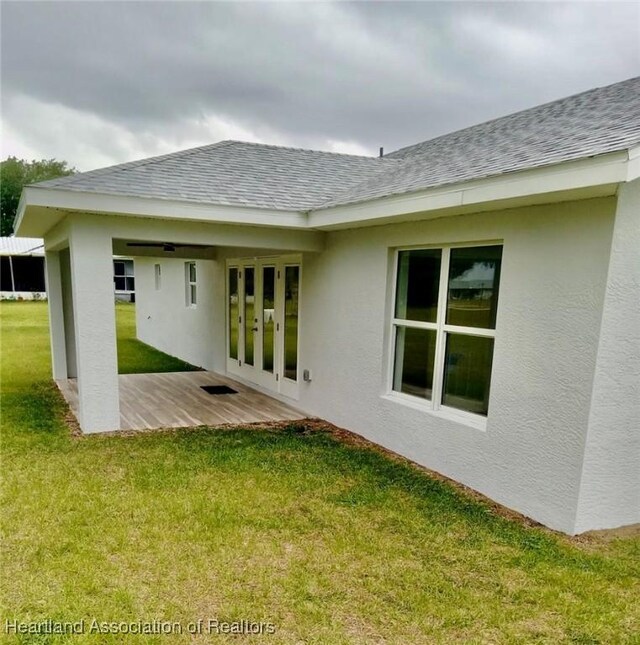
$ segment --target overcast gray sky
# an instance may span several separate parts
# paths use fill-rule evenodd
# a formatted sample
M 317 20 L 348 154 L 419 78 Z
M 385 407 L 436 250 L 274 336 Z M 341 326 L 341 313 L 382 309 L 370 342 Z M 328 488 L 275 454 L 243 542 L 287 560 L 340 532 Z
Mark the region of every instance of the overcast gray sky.
M 413 2 L 360 3 L 6 2 L 1 3 L 2 37 L 1 63 L 3 142 L 2 156 L 65 159 L 81 171 L 230 138 L 361 154 L 375 154 L 381 144 L 387 151 L 538 104 L 640 74 L 640 3 L 511 3 Z

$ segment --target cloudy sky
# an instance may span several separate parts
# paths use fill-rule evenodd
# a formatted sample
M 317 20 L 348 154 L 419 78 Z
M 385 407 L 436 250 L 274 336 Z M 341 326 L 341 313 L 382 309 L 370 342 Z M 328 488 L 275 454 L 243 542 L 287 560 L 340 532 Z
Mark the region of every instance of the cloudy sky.
M 375 154 L 382 145 L 387 151 L 534 105 L 640 74 L 640 3 L 607 3 L 361 2 L 357 3 L 87 2 L 1 2 L 2 157 L 65 159 L 81 171 L 230 138 L 361 154 Z

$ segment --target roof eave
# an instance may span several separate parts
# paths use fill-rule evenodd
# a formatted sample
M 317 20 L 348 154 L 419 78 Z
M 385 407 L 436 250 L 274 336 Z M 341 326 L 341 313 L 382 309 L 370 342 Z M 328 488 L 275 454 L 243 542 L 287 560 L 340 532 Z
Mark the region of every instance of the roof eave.
M 183 219 L 187 221 L 205 221 L 213 223 L 219 223 L 291 228 L 298 229 L 307 227 L 307 218 L 305 213 L 300 211 L 205 203 L 147 197 L 69 190 L 61 188 L 40 187 L 33 185 L 25 188 L 21 196 L 16 223 L 16 235 L 27 237 L 44 237 L 47 232 L 69 212 L 88 212 L 115 215 L 167 219 Z
M 630 182 L 636 179 L 640 178 L 640 144 L 634 147 L 629 149 L 628 154 L 628 163 L 627 182 Z
M 640 146 L 629 149 L 527 170 L 512 172 L 486 178 L 354 203 L 318 208 L 307 211 L 282 210 L 194 202 L 29 186 L 23 190 L 16 217 L 16 236 L 41 237 L 69 212 L 88 212 L 140 217 L 300 229 L 310 228 L 318 230 L 371 225 L 403 220 L 445 216 L 470 212 L 609 195 L 614 194 L 618 184 L 640 177 Z
M 358 202 L 319 208 L 309 212 L 309 226 L 318 230 L 377 224 L 417 218 L 451 215 L 482 210 L 506 208 L 516 205 L 534 204 L 563 199 L 576 199 L 613 194 L 618 184 L 630 180 L 630 150 L 625 150 L 532 169 L 512 172 L 480 179 Z M 640 171 L 640 151 L 638 151 L 638 169 L 634 172 Z
M 18 205 L 14 219 L 13 227 L 15 235 L 21 237 L 33 237 L 19 232 L 21 226 L 24 218 L 26 207 L 26 198 L 25 194 L 26 190 L 24 188 L 21 193 Z M 42 237 L 40 236 L 32 236 L 35 237 Z

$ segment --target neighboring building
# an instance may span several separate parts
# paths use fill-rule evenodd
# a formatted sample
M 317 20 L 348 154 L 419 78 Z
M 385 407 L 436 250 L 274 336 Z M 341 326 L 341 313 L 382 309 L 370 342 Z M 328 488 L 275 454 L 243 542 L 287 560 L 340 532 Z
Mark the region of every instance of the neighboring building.
M 45 276 L 44 269 L 44 248 L 42 239 L 34 238 L 0 237 L 0 299 L 7 300 L 29 300 L 46 298 Z
M 393 152 L 383 158 L 369 158 L 230 141 L 41 183 L 24 189 L 17 222 L 18 235 L 41 235 L 46 239 L 54 378 L 78 377 L 79 421 L 85 433 L 120 429 L 115 320 L 112 293 L 112 253 L 135 256 L 138 338 L 191 363 L 250 383 L 312 416 L 321 417 L 461 482 L 549 526 L 570 533 L 640 523 L 640 77 L 534 108 Z
M 135 289 L 134 262 L 132 259 L 120 258 L 114 258 L 113 262 L 114 272 L 114 288 L 116 300 L 124 301 L 135 302 Z
M 37 300 L 46 298 L 44 241 L 40 238 L 11 237 L 0 237 L 0 278 L 1 282 L 0 299 L 7 300 Z M 132 259 L 118 257 L 113 259 L 115 300 L 135 302 L 135 287 L 134 264 Z

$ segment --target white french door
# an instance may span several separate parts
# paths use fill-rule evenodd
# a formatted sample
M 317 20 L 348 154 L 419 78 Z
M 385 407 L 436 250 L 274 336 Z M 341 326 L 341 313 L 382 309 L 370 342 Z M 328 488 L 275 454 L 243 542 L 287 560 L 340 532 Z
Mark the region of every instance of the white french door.
M 301 268 L 300 257 L 286 257 L 241 259 L 227 262 L 227 370 L 256 384 L 293 398 L 297 398 L 299 377 L 298 361 L 299 303 Z

